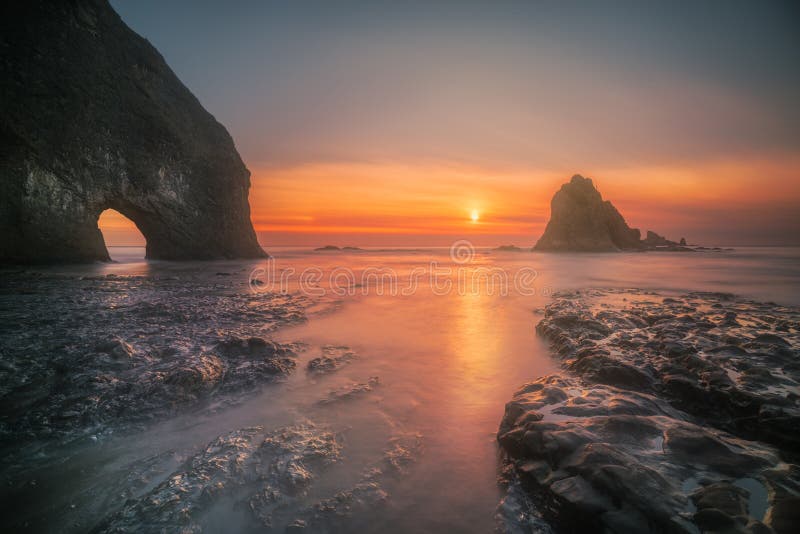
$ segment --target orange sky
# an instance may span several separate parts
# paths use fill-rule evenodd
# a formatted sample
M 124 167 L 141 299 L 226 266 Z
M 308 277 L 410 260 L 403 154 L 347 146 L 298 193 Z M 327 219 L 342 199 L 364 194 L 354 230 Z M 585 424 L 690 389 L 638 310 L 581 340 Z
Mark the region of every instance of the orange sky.
M 654 230 L 675 239 L 684 236 L 695 241 L 713 244 L 746 244 L 751 239 L 736 221 L 721 220 L 720 210 L 729 216 L 739 210 L 743 217 L 777 217 L 787 233 L 797 226 L 798 214 L 795 208 L 800 200 L 800 161 L 723 161 L 684 167 L 634 167 L 613 169 L 546 171 L 508 168 L 495 170 L 457 165 L 346 164 L 313 164 L 282 168 L 253 168 L 252 219 L 263 243 L 279 245 L 332 243 L 342 245 L 396 244 L 445 245 L 455 238 L 468 238 L 483 246 L 512 242 L 521 246 L 532 245 L 543 231 L 549 216 L 549 203 L 553 193 L 576 171 L 593 178 L 605 198 L 613 201 L 633 227 Z M 470 220 L 471 211 L 481 214 L 478 223 Z M 763 176 L 770 176 L 769 187 L 764 188 Z
M 234 10 L 203 3 L 143 1 L 113 3 L 126 23 L 150 40 L 209 112 L 228 129 L 252 175 L 251 208 L 262 245 L 446 245 L 455 239 L 470 239 L 480 245 L 532 245 L 544 230 L 553 193 L 576 172 L 594 179 L 602 194 L 617 206 L 631 226 L 706 245 L 800 244 L 800 34 L 797 30 L 798 7 L 792 2 L 611 2 L 339 2 L 244 3 Z M 109 242 L 134 240 L 129 230 L 106 231 Z M 478 223 L 469 219 L 473 209 L 481 213 Z M 121 224 L 103 217 L 103 226 Z
M 612 200 L 633 228 L 652 229 L 671 238 L 687 237 L 690 241 L 711 245 L 743 244 L 764 242 L 764 233 L 774 223 L 776 234 L 773 245 L 797 235 L 798 214 L 795 208 L 800 201 L 800 160 L 788 158 L 780 160 L 720 161 L 679 167 L 640 167 L 547 171 L 517 168 L 491 169 L 460 164 L 325 163 L 278 167 L 251 167 L 252 185 L 250 196 L 253 223 L 263 245 L 446 245 L 455 239 L 468 238 L 478 245 L 494 246 L 507 243 L 530 247 L 541 234 L 549 217 L 549 202 L 554 192 L 576 171 L 593 178 L 605 199 Z M 99 223 L 109 244 L 140 244 L 144 241 L 128 220 L 108 210 Z M 751 219 L 758 223 L 757 235 L 747 234 Z M 471 220 L 473 210 L 481 215 L 477 223 Z M 763 177 L 770 177 L 766 188 Z

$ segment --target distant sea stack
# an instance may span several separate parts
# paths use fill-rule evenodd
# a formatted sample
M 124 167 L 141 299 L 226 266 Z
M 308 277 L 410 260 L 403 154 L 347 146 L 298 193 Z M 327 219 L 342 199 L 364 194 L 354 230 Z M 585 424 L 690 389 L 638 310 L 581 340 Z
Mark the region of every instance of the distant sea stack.
M 648 232 L 646 240 L 642 240 L 640 231 L 629 227 L 624 218 L 610 201 L 604 200 L 593 184 L 592 180 L 576 174 L 569 183 L 564 184 L 551 200 L 551 216 L 544 233 L 532 249 L 536 251 L 604 252 L 648 250 L 690 250 L 664 238 L 653 232 Z
M 225 128 L 209 114 L 169 68 L 159 53 L 148 42 L 128 28 L 105 0 L 7 2 L 0 10 L 0 245 L 0 262 L 79 262 L 109 259 L 97 221 L 101 212 L 111 207 L 132 220 L 147 239 L 147 258 L 183 260 L 265 256 L 252 227 L 248 202 L 249 174 Z

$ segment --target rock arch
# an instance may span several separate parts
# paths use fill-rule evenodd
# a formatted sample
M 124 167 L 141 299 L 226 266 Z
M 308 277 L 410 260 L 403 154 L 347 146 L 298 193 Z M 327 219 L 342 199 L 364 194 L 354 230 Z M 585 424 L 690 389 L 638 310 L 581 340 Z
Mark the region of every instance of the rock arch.
M 130 219 L 114 209 L 109 208 L 100 213 L 97 225 L 101 233 L 106 247 L 112 260 L 115 259 L 110 250 L 114 247 L 131 247 L 146 248 L 146 239 L 139 228 Z
M 71 2 L 36 0 L 29 2 L 9 2 L 0 7 L 0 47 L 5 51 L 0 66 L 0 262 L 92 261 L 109 259 L 96 221 L 103 210 L 113 208 L 135 222 L 147 239 L 147 257 L 162 259 L 204 259 L 264 256 L 252 227 L 248 201 L 249 175 L 226 129 L 209 114 L 170 69 L 156 50 L 123 23 L 105 0 L 78 0 Z

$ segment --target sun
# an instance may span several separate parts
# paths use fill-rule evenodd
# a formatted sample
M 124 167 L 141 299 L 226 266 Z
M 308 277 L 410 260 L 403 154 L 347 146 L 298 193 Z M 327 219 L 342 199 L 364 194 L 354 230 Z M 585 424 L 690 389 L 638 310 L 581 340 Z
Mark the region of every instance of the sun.
M 478 221 L 480 217 L 480 212 L 479 214 L 478 210 L 472 210 L 471 213 L 470 217 L 472 222 L 476 222 Z

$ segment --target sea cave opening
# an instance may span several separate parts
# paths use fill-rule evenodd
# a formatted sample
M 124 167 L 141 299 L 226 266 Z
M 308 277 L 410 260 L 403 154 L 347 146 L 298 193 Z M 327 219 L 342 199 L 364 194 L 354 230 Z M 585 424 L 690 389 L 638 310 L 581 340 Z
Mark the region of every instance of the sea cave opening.
M 120 212 L 110 208 L 103 211 L 98 218 L 98 229 L 101 231 L 106 248 L 112 261 L 124 262 L 142 260 L 146 257 L 146 239 L 135 223 Z

